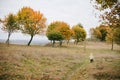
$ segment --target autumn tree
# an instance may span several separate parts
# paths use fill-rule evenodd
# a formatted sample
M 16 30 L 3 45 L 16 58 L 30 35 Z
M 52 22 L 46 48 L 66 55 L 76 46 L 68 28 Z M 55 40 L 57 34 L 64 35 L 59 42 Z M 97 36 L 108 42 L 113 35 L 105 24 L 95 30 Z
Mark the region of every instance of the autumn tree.
M 113 33 L 114 30 L 112 28 L 108 27 L 107 30 L 106 41 L 107 43 L 111 43 L 112 45 L 111 46 L 111 50 L 113 50 L 113 46 L 114 42 L 113 43 L 114 39 L 114 33 L 113 35 L 114 31 Z
M 114 41 L 118 44 L 120 45 L 120 28 L 119 27 L 114 30 L 114 35 L 113 33 L 114 37 Z
M 107 34 L 109 29 L 108 30 L 109 26 L 103 25 L 101 25 L 95 28 L 91 28 L 93 29 L 93 31 L 92 35 L 95 35 L 93 36 L 101 41 L 105 41 L 106 39 Z
M 70 27 L 67 23 L 63 22 L 59 22 L 59 27 L 55 28 L 59 31 L 60 31 L 63 37 L 63 39 L 67 41 L 67 45 L 69 42 L 69 41 L 71 38 L 73 34 L 73 32 L 70 28 Z
M 7 32 L 8 32 L 8 37 L 6 41 L 6 42 L 9 46 L 9 40 L 12 33 L 19 29 L 18 24 L 16 19 L 16 15 L 15 15 L 11 13 L 9 14 L 4 18 L 5 19 L 0 21 L 3 23 L 2 31 L 3 30 Z
M 107 43 L 111 43 L 111 50 L 113 50 L 113 49 L 114 41 L 113 43 L 115 36 L 114 35 L 115 31 L 114 33 L 115 30 L 112 30 L 114 29 L 106 25 L 101 25 L 95 28 L 91 28 L 92 33 L 91 34 L 94 39 L 97 39 L 101 41 L 106 41 Z
M 62 35 L 59 31 L 55 30 L 52 31 L 47 34 L 48 39 L 51 40 L 52 44 L 53 42 L 53 46 L 54 48 L 55 41 L 60 41 L 60 45 L 61 47 L 61 42 L 63 39 Z
M 80 23 L 79 23 L 76 25 L 80 27 L 83 28 L 82 24 Z
M 90 31 L 92 37 L 90 38 L 97 40 L 101 39 L 102 34 L 101 33 L 99 30 L 100 29 L 95 28 L 91 28 Z
M 101 41 L 105 41 L 105 39 L 107 35 L 107 30 L 108 26 L 102 25 L 100 25 L 97 29 L 100 31 L 101 35 L 101 37 L 99 38 Z
M 68 24 L 64 22 L 58 21 L 51 23 L 48 27 L 47 31 L 47 35 L 54 31 L 59 32 L 61 33 L 62 37 L 60 41 L 61 46 L 62 44 L 62 40 L 68 40 L 69 41 L 71 37 L 72 33 L 72 32 Z
M 91 0 L 93 4 L 93 5 L 97 10 L 101 11 L 101 14 L 99 16 L 101 20 L 102 23 L 109 25 L 112 29 L 112 30 L 116 30 L 112 32 L 114 33 L 111 34 L 115 34 L 114 35 L 113 39 L 114 38 L 113 40 L 118 44 L 120 43 L 118 43 L 120 39 L 120 37 L 118 37 L 119 34 L 120 33 L 115 31 L 118 30 L 119 32 L 120 29 L 120 0 Z
M 75 44 L 78 44 L 78 42 L 83 41 L 85 40 L 86 36 L 86 30 L 85 32 L 84 28 L 81 27 L 77 25 L 75 27 L 74 25 L 72 29 L 74 33 L 73 37 L 75 40 Z
M 43 14 L 38 11 L 35 11 L 29 7 L 24 7 L 18 12 L 17 16 L 18 14 L 18 21 L 22 32 L 26 34 L 29 34 L 31 37 L 29 43 L 28 41 L 28 46 L 29 46 L 33 38 L 36 34 L 40 34 L 42 31 L 44 27 L 45 29 L 46 24 L 45 26 L 46 20 L 46 19 Z

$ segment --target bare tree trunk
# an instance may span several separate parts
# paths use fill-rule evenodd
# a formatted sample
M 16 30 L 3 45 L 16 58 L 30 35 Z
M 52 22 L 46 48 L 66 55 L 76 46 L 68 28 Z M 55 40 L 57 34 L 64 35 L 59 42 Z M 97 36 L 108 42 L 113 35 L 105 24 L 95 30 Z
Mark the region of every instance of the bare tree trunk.
M 112 38 L 112 43 L 111 50 L 113 50 L 113 48 L 114 42 Z
M 28 46 L 29 46 L 33 38 L 33 35 L 31 35 L 31 38 L 29 42 L 28 41 Z
M 53 46 L 54 48 L 55 41 L 54 39 L 53 42 Z
M 52 39 L 51 42 L 52 44 Z
M 67 46 L 69 44 L 69 40 L 67 40 Z
M 10 45 L 9 44 L 9 40 L 11 35 L 11 32 L 8 33 L 8 39 L 7 37 L 6 44 Z
M 74 44 L 76 44 L 76 40 L 75 39 Z
M 84 42 L 84 51 L 86 54 L 86 39 Z
M 60 48 L 62 45 L 62 40 L 60 40 Z
M 79 40 L 77 38 L 76 45 L 78 45 Z
M 76 46 L 78 44 L 78 40 L 75 40 L 74 43 Z

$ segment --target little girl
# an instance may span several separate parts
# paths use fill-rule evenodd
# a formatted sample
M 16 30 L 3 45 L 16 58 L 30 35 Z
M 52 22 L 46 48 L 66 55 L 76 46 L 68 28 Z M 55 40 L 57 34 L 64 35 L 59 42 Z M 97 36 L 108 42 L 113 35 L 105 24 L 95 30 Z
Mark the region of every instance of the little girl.
M 91 64 L 94 60 L 94 57 L 92 53 L 90 53 L 89 59 L 90 57 L 90 62 Z

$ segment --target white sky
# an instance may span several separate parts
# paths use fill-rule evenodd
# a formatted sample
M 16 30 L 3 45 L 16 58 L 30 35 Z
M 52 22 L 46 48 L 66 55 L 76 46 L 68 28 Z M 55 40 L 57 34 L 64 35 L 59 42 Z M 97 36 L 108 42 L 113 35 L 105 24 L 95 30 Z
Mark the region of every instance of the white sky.
M 7 15 L 10 13 L 12 13 L 16 14 L 19 10 L 20 9 L 24 6 L 28 6 L 35 10 L 39 11 L 44 14 L 44 15 L 47 19 L 47 24 L 49 24 L 54 21 L 63 21 L 67 23 L 72 27 L 72 26 L 77 24 L 80 23 L 83 25 L 87 32 L 88 35 L 88 33 L 90 28 L 93 27 L 97 27 L 95 26 L 99 25 L 98 20 L 99 19 L 95 18 L 94 9 L 92 6 L 92 3 L 91 5 L 90 0 L 0 0 L 0 18 L 2 18 L 2 19 Z M 15 33 L 10 37 L 13 38 L 18 39 L 30 37 L 28 35 L 27 37 L 20 33 Z M 7 38 L 7 33 L 4 32 L 0 30 L 0 39 L 5 38 Z

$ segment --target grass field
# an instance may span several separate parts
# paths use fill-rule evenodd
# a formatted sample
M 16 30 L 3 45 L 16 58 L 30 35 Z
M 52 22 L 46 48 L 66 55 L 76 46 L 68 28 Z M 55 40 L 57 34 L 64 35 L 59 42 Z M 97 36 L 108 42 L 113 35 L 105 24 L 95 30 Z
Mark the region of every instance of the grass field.
M 112 51 L 110 50 L 111 46 L 101 42 L 87 42 L 86 45 L 86 50 L 83 43 L 78 44 L 80 45 L 68 44 L 70 45 L 62 44 L 65 46 L 61 47 L 51 47 L 47 45 L 48 46 L 34 46 L 16 45 L 11 45 L 8 47 L 7 45 L 0 43 L 0 80 L 120 80 L 120 46 L 114 45 L 114 50 Z M 95 61 L 92 63 L 89 62 L 89 54 L 92 52 L 95 58 Z

